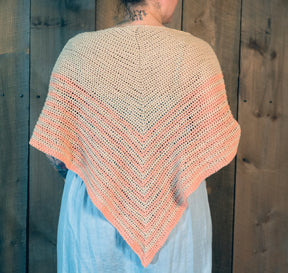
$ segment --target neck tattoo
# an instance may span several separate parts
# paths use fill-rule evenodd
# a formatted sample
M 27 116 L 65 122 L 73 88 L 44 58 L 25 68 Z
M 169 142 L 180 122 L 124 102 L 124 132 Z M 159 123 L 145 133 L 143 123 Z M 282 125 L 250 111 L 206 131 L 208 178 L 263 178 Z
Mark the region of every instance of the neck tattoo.
M 143 16 L 147 16 L 147 12 L 146 14 L 145 10 L 132 10 L 130 13 L 130 17 L 129 15 L 130 20 L 134 21 L 137 20 L 137 21 L 139 20 L 143 20 L 142 14 Z

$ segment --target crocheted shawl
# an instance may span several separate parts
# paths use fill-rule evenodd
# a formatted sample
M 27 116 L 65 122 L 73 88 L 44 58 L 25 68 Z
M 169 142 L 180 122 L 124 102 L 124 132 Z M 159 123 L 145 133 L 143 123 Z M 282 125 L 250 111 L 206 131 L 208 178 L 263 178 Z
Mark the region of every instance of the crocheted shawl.
M 143 266 L 147 267 L 163 244 L 188 205 L 187 197 L 194 192 L 203 180 L 230 163 L 236 155 L 241 132 L 239 124 L 233 117 L 228 103 L 222 71 L 214 51 L 208 43 L 190 33 L 162 26 L 132 25 L 121 27 L 116 26 L 102 30 L 80 33 L 68 40 L 61 52 L 52 70 L 47 97 L 29 143 L 35 148 L 64 162 L 67 168 L 72 170 L 79 175 L 86 185 L 89 196 L 95 205 L 116 229 L 139 257 Z

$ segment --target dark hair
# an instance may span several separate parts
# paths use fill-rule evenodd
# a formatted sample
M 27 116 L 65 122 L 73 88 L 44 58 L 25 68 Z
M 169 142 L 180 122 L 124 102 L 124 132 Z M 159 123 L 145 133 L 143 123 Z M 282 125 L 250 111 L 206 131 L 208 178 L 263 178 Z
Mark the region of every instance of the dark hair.
M 122 4 L 124 5 L 126 9 L 128 9 L 128 5 L 132 7 L 136 5 L 146 5 L 146 0 L 121 0 Z
M 136 4 L 145 4 L 145 0 L 121 0 L 121 1 L 125 6 L 126 8 L 128 5 L 129 4 L 133 5 L 132 6 Z

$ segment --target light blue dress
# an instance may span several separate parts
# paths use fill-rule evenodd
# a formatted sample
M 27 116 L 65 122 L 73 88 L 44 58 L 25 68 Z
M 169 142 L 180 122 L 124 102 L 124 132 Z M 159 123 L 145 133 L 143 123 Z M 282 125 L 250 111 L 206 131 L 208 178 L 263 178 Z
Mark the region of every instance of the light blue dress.
M 188 201 L 189 205 L 174 228 L 169 235 L 165 243 L 156 254 L 151 262 L 146 268 L 142 266 L 139 258 L 114 227 L 103 215 L 92 202 L 87 193 L 85 184 L 77 174 L 69 169 L 65 181 L 58 224 L 57 243 L 57 273 L 104 273 L 108 272 L 119 273 L 157 273 L 211 273 L 212 269 L 212 227 L 209 203 L 204 179 L 197 190 L 189 196 Z

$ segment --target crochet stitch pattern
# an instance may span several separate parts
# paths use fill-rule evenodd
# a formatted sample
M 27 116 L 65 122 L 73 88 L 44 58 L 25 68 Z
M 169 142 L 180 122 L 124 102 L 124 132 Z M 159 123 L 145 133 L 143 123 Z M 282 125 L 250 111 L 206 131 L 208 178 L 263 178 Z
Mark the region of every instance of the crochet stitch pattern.
M 35 148 L 64 162 L 67 168 L 78 174 L 84 182 L 91 200 L 110 223 L 114 226 L 140 259 L 143 266 L 147 267 L 161 247 L 187 207 L 187 199 L 197 188 L 203 180 L 230 163 L 236 155 L 241 133 L 240 126 L 231 113 L 227 98 L 223 74 L 215 52 L 207 42 L 189 33 L 163 26 L 131 25 L 80 33 L 69 39 L 59 55 L 51 73 L 48 94 L 29 143 Z

